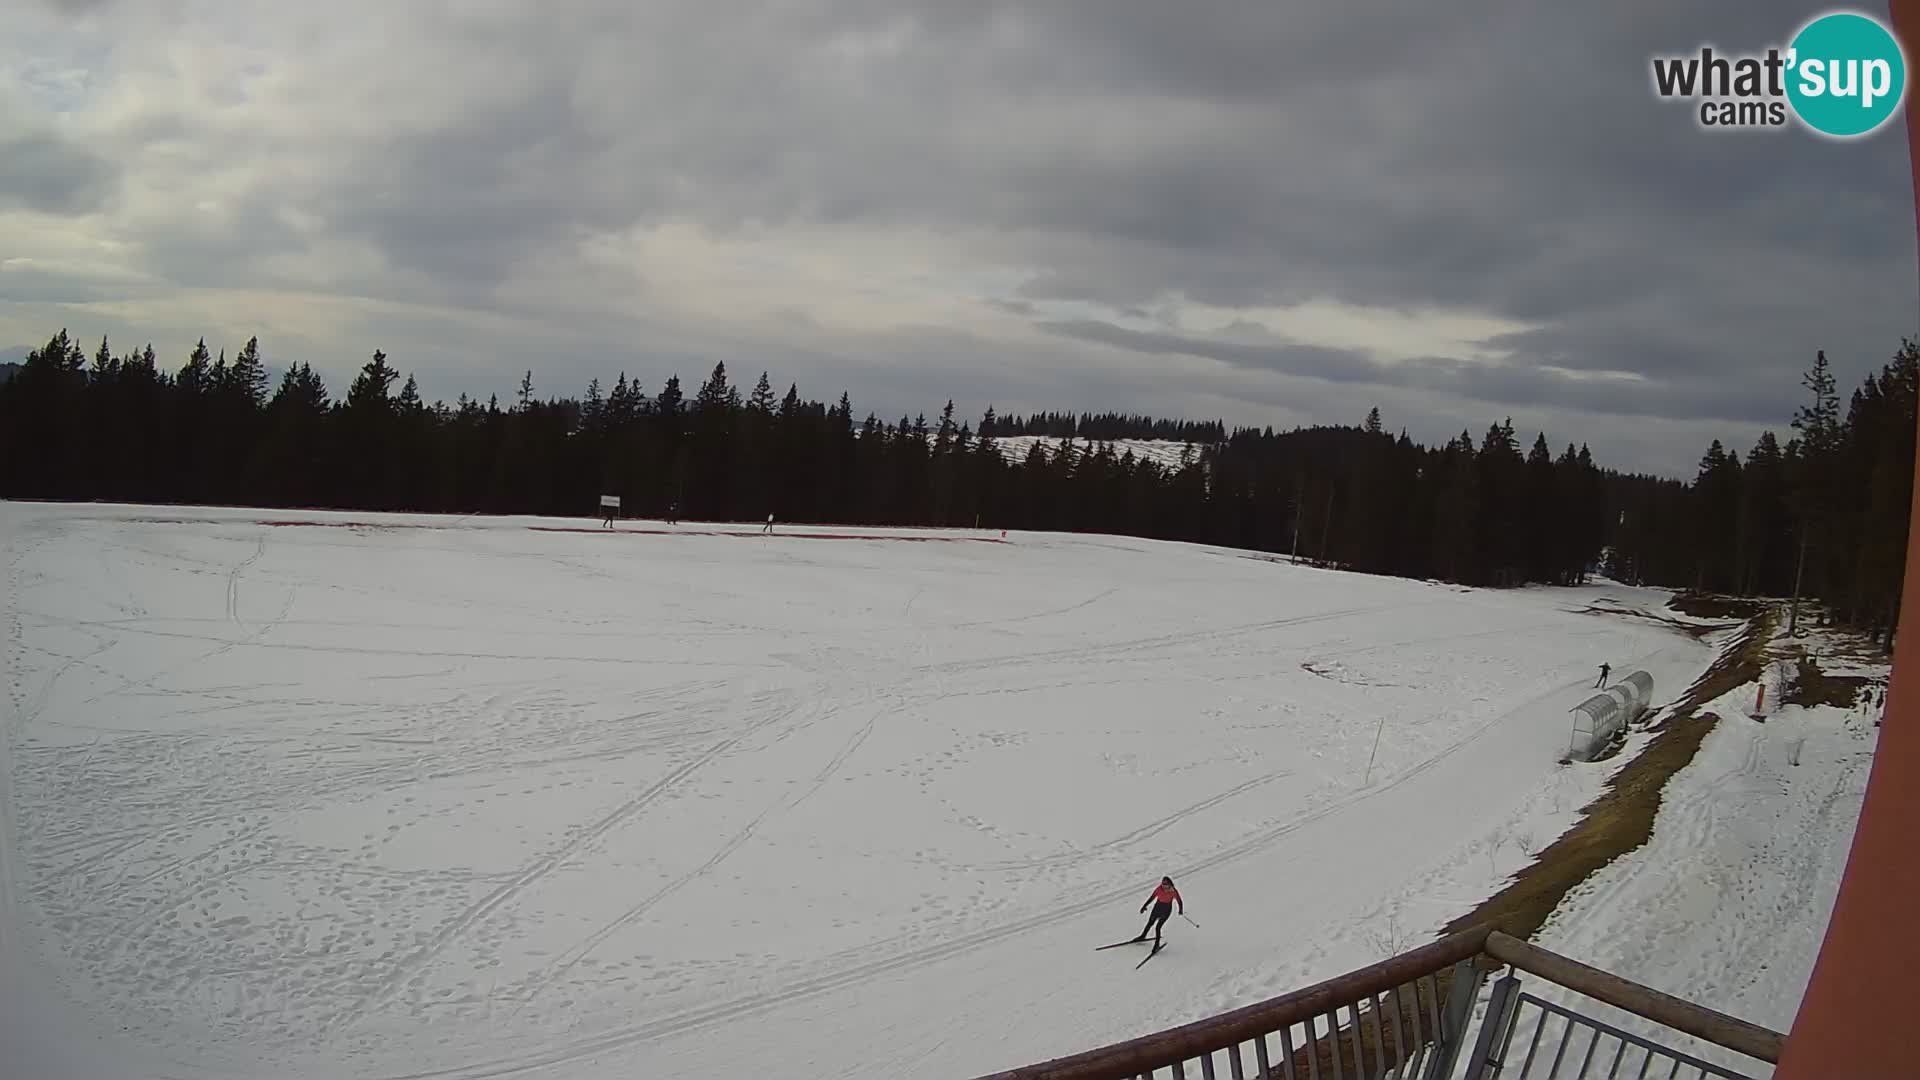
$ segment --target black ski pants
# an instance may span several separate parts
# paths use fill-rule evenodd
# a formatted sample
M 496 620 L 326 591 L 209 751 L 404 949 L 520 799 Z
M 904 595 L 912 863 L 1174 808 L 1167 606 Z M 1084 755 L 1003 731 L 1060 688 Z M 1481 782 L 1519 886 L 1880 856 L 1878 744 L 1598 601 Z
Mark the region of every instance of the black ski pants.
M 1146 926 L 1139 937 L 1142 941 L 1151 933 L 1157 942 L 1161 940 L 1161 927 L 1172 915 L 1173 905 L 1169 902 L 1162 901 L 1154 905 Z

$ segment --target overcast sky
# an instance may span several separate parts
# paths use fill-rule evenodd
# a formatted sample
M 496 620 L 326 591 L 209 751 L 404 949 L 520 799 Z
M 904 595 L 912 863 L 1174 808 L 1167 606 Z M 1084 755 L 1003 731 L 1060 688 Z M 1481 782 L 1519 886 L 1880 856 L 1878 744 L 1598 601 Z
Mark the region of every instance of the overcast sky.
M 731 3 L 726 0 L 328 0 L 324 3 L 205 3 L 186 0 L 9 0 L 0 49 L 0 349 L 37 344 L 61 327 L 120 348 L 147 341 L 175 368 L 198 337 L 230 351 L 256 333 L 270 362 L 310 361 L 339 391 L 376 346 L 434 397 L 511 392 L 526 368 L 541 394 L 573 394 L 624 369 L 650 393 L 677 371 L 690 392 L 717 359 L 748 383 L 763 370 L 823 401 L 851 391 L 857 413 L 935 412 L 950 396 L 962 412 L 1117 409 L 1276 427 L 1357 422 L 1371 405 L 1424 441 L 1512 416 L 1525 437 L 1588 442 L 1608 464 L 1688 475 L 1711 437 L 1745 450 L 1765 425 L 1784 430 L 1815 349 L 1826 348 L 1848 388 L 1916 331 L 1915 230 L 1902 129 L 1843 144 L 1795 130 L 1706 135 L 1686 107 L 1652 98 L 1650 55 L 1779 45 L 1820 6 L 1774 2 L 1570 4 L 1111 0 Z

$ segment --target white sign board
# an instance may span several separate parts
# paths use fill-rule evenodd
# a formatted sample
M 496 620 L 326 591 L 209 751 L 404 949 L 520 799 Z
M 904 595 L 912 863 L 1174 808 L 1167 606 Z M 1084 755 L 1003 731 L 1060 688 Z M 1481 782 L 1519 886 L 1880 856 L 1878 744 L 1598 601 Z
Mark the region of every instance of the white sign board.
M 621 500 L 619 496 L 611 495 L 602 495 L 600 498 L 600 507 L 605 508 L 618 509 L 621 505 Z

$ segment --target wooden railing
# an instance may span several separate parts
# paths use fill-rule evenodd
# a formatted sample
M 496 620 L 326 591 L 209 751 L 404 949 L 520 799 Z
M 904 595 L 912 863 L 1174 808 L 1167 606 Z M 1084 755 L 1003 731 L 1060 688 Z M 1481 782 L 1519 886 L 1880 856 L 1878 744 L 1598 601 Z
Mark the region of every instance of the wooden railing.
M 1496 960 L 1664 1026 L 1713 1043 L 1772 1065 L 1778 1062 L 1786 1040 L 1782 1034 L 1629 981 L 1497 931 L 1489 935 L 1485 952 Z
M 1487 927 L 1464 930 L 1383 962 L 1287 994 L 1183 1026 L 1055 1060 L 996 1073 L 978 1080 L 1125 1080 L 1166 1070 L 1177 1080 L 1190 1076 L 1304 1080 L 1444 1080 L 1453 1076 L 1468 1040 L 1478 991 L 1488 974 L 1505 966 L 1524 971 L 1650 1021 L 1770 1064 L 1779 1060 L 1783 1035 L 1589 967 Z M 1466 1062 L 1470 1076 L 1493 1064 L 1484 1058 Z

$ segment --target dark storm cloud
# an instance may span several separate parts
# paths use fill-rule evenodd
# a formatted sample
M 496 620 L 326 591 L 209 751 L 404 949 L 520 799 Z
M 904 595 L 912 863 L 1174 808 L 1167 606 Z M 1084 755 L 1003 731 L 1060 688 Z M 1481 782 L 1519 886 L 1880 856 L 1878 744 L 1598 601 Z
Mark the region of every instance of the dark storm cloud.
M 1168 234 L 1181 235 L 1183 221 L 1225 217 L 1243 223 L 1242 241 L 1266 248 L 1279 276 L 1317 279 L 1353 302 L 1474 304 L 1521 317 L 1559 316 L 1587 304 L 1688 282 L 1704 254 L 1726 275 L 1748 272 L 1757 257 L 1911 258 L 1903 217 L 1903 160 L 1897 138 L 1839 145 L 1791 135 L 1710 136 L 1696 131 L 1684 109 L 1652 100 L 1645 76 L 1648 53 L 1655 49 L 1685 51 L 1714 30 L 1729 45 L 1762 46 L 1791 28 L 1802 13 L 1786 5 L 1742 7 L 1739 25 L 1661 16 L 1662 6 L 1624 5 L 1609 10 L 1506 12 L 1471 35 L 1441 34 L 1414 47 L 1375 24 L 1411 62 L 1378 78 L 1364 60 L 1350 66 L 1365 77 L 1341 82 L 1337 50 L 1315 66 L 1337 73 L 1308 96 L 1306 123 L 1313 140 L 1228 141 L 1217 161 L 1228 176 L 1258 178 L 1240 187 L 1195 170 L 1186 184 L 1153 173 L 1116 175 L 1089 205 L 1124 204 Z M 1147 71 L 1174 85 L 1209 86 L 1203 59 L 1142 44 L 1133 53 Z M 1296 103 L 1276 94 L 1274 115 L 1289 117 Z M 1118 17 L 1092 34 L 1132 24 Z
M 1684 108 L 1655 101 L 1647 90 L 1647 56 L 1656 51 L 1684 52 L 1711 38 L 1732 49 L 1778 43 L 1806 13 L 1784 4 L 1706 14 L 1633 4 L 1612 9 L 1505 11 L 1466 35 L 1442 26 L 1426 37 L 1382 21 L 1371 37 L 1328 30 L 1302 66 L 1323 81 L 1308 87 L 1305 122 L 1313 140 L 1225 140 L 1214 174 L 1203 169 L 1119 174 L 1102 186 L 1086 175 L 1078 226 L 1144 243 L 1168 270 L 1180 265 L 1190 243 L 1220 254 L 1209 272 L 1159 275 L 1136 261 L 1105 271 L 1095 258 L 1055 269 L 1024 292 L 1033 297 L 1116 298 L 1161 279 L 1204 299 L 1248 303 L 1245 285 L 1262 274 L 1279 297 L 1314 289 L 1357 303 L 1469 305 L 1518 319 L 1585 324 L 1556 343 L 1558 365 L 1581 368 L 1635 367 L 1634 337 L 1667 339 L 1663 365 L 1738 378 L 1751 370 L 1750 355 L 1791 322 L 1879 352 L 1910 324 L 1911 214 L 1898 139 L 1839 145 L 1794 134 L 1705 135 L 1695 129 Z M 1205 45 L 1188 48 L 1177 19 L 1122 12 L 1083 29 L 1132 61 L 1123 70 L 1189 93 L 1270 94 L 1275 115 L 1297 120 L 1285 91 L 1298 67 L 1279 63 L 1264 77 L 1246 53 L 1197 31 Z M 1613 340 L 1598 325 L 1610 312 L 1648 297 L 1668 297 L 1656 323 L 1619 323 Z M 1798 287 L 1822 270 L 1865 285 L 1845 293 Z M 1241 42 L 1281 40 L 1242 25 L 1225 24 Z M 1747 300 L 1734 311 L 1718 300 L 1731 286 Z M 1341 43 L 1380 46 L 1343 56 Z M 1576 399 L 1598 389 L 1565 388 Z
M 1161 93 L 1210 101 L 1241 102 L 1270 107 L 1283 104 L 1285 94 L 1364 82 L 1388 73 L 1428 66 L 1435 51 L 1458 42 L 1485 44 L 1497 33 L 1497 13 L 1506 6 L 1485 0 L 1445 6 L 1410 6 L 1389 0 L 1356 0 L 1342 5 L 1201 3 L 1166 5 L 1144 0 L 1070 0 L 1025 8 L 1029 68 L 1019 72 L 1029 82 L 1084 86 L 1107 92 L 1132 92 L 1144 86 Z
M 1801 393 L 1796 374 L 1823 347 L 1851 381 L 1913 331 L 1912 212 L 1898 133 L 1842 144 L 1794 131 L 1711 135 L 1697 130 L 1687 105 L 1655 100 L 1647 70 L 1651 54 L 1780 45 L 1811 9 L 1775 0 L 1737 5 L 1414 5 L 1378 0 L 1329 5 L 1111 0 L 788 4 L 771 13 L 728 3 L 615 4 L 565 0 L 552 6 L 406 10 L 406 21 L 368 26 L 389 41 L 380 61 L 336 71 L 334 86 L 376 81 L 396 117 L 386 131 L 328 146 L 323 164 L 227 199 L 223 216 L 164 226 L 146 247 L 158 276 L 186 283 L 250 273 L 245 256 L 302 250 L 281 209 L 300 209 L 405 273 L 426 298 L 542 318 L 499 290 L 519 269 L 568 254 L 585 236 L 639 226 L 694 221 L 723 235 L 748 225 L 927 230 L 974 259 L 1031 273 L 1016 295 L 986 301 L 1084 349 L 1212 357 L 1245 372 L 1300 376 L 1349 391 L 1370 385 L 1447 395 L 1475 430 L 1508 405 L 1746 424 L 1782 423 Z M 1201 338 L 1049 316 L 1049 300 L 1149 311 L 1172 293 L 1215 306 L 1284 306 L 1313 299 L 1394 309 L 1465 309 L 1530 327 L 1486 343 L 1503 361 L 1379 364 L 1361 350 Z M 1011 358 L 991 370 L 965 364 L 961 338 L 901 357 L 892 344 L 848 332 L 838 347 L 794 348 L 787 379 L 880 380 L 903 396 L 945 397 L 957 362 L 987 398 L 994 379 L 1042 379 Z M 1059 396 L 1150 410 L 1153 393 L 1117 373 L 1109 389 L 1078 368 Z M 449 97 L 433 121 L 401 120 L 414 97 Z M 40 181 L 37 206 L 87 186 Z M 196 118 L 146 115 L 147 136 Z M 1574 376 L 1626 371 L 1645 381 Z M 320 85 L 314 108 L 340 107 Z
M 526 97 L 465 114 L 440 129 L 383 139 L 369 151 L 371 167 L 353 172 L 323 192 L 320 210 L 339 232 L 367 241 L 384 251 L 395 266 L 420 271 L 457 294 L 465 286 L 488 287 L 509 273 L 517 261 L 539 253 L 558 235 L 574 229 L 619 225 L 595 200 L 583 198 L 575 173 L 597 153 L 598 142 L 573 125 L 565 88 L 549 82 Z M 625 190 L 634 205 L 644 205 L 647 180 L 635 176 Z

